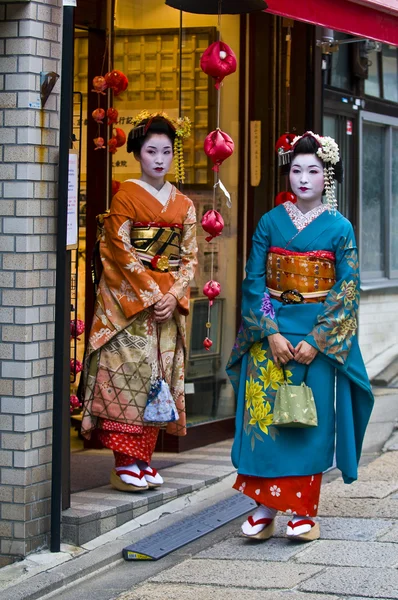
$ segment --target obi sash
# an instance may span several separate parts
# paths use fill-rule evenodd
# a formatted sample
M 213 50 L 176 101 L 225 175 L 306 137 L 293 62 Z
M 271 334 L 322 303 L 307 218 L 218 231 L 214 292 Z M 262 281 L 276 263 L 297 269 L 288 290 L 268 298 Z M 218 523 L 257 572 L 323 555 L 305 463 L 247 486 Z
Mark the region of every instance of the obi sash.
M 335 258 L 334 252 L 324 251 L 296 252 L 276 247 L 271 247 L 268 254 L 266 280 L 269 293 L 271 297 L 287 304 L 299 303 L 324 302 L 329 291 L 336 283 Z
M 131 228 L 130 235 L 132 245 L 135 249 L 139 258 L 146 268 L 156 271 L 163 272 L 177 271 L 180 264 L 180 248 L 182 233 L 182 225 L 178 224 L 160 223 L 134 223 Z

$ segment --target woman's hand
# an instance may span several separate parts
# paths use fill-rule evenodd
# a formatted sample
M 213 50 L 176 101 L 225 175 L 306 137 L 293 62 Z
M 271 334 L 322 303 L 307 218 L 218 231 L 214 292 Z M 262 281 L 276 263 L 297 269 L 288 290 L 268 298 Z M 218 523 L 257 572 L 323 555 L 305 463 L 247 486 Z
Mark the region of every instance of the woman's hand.
M 278 368 L 281 364 L 287 364 L 290 360 L 295 359 L 295 350 L 291 343 L 283 336 L 279 333 L 268 336 L 268 340 L 271 350 L 274 362 Z
M 298 344 L 295 349 L 295 360 L 296 362 L 308 365 L 312 362 L 318 353 L 318 350 L 302 339 Z
M 161 300 L 157 302 L 154 306 L 154 317 L 156 322 L 161 324 L 166 322 L 171 319 L 176 308 L 177 304 L 177 300 L 171 293 L 166 293 Z

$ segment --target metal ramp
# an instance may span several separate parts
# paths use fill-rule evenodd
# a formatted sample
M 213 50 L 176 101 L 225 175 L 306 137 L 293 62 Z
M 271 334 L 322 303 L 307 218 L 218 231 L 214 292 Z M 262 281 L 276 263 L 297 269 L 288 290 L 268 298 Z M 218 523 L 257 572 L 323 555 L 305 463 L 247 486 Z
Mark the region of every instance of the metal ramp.
M 137 542 L 123 549 L 123 556 L 126 561 L 149 560 L 158 560 L 166 555 L 187 544 L 215 530 L 256 507 L 255 501 L 244 495 L 240 494 L 221 501 L 191 517 L 186 518 L 181 521 Z

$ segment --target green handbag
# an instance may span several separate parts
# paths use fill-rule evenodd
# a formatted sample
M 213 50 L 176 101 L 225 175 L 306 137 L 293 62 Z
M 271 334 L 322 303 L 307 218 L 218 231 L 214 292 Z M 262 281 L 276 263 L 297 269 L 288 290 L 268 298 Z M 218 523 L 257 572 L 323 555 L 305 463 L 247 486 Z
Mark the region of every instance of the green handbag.
M 316 406 L 311 388 L 307 386 L 305 382 L 308 370 L 308 366 L 306 367 L 303 382 L 299 385 L 292 385 L 287 383 L 286 375 L 284 366 L 282 366 L 284 377 L 284 381 L 279 387 L 277 391 L 274 404 L 272 425 L 279 427 L 304 428 L 317 426 L 318 422 Z

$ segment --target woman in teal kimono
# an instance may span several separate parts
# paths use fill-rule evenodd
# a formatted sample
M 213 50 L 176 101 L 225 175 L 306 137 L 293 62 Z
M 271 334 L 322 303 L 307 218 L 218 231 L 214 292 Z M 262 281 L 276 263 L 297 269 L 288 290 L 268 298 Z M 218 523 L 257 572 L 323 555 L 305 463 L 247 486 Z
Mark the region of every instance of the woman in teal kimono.
M 356 481 L 363 438 L 373 405 L 373 396 L 356 336 L 359 293 L 359 276 L 357 247 L 351 223 L 336 210 L 334 179 L 339 177 L 341 166 L 338 148 L 334 140 L 308 132 L 280 151 L 284 162 L 287 156 L 291 159 L 289 177 L 292 190 L 297 198 L 297 203 L 287 202 L 278 206 L 261 218 L 253 237 L 251 254 L 246 267 L 246 278 L 243 283 L 242 322 L 227 368 L 237 396 L 236 430 L 231 459 L 239 472 L 234 488 L 255 499 L 259 507 L 242 526 L 243 535 L 266 540 L 273 534 L 275 516 L 278 510 L 293 515 L 287 526 L 287 536 L 309 541 L 320 537 L 319 524 L 314 520 L 318 508 L 322 473 L 332 466 L 335 455 L 345 483 Z M 318 413 L 318 427 L 277 429 L 272 423 L 275 394 L 284 379 L 282 365 L 288 382 L 297 385 L 304 379 L 313 392 Z

